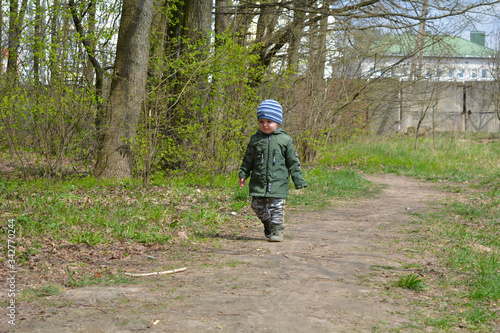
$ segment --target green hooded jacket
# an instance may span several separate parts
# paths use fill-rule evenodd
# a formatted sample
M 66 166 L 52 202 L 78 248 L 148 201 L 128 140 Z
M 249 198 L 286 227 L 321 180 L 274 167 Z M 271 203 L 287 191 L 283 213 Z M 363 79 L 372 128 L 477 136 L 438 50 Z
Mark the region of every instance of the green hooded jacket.
M 288 198 L 289 184 L 290 175 L 296 188 L 298 189 L 308 186 L 303 176 L 299 161 L 290 136 L 283 130 L 279 128 L 270 134 L 265 134 L 259 129 L 250 139 L 239 173 L 240 178 L 247 179 L 250 175 L 249 190 L 250 196 L 254 196 L 278 198 Z

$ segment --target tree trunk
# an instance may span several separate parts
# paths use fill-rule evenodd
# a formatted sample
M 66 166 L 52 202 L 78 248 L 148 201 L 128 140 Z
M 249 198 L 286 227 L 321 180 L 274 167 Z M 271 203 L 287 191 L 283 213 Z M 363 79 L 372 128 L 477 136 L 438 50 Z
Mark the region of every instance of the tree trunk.
M 17 0 L 10 0 L 9 8 L 10 8 L 9 22 L 8 45 L 8 53 L 7 72 L 13 80 L 17 81 L 18 71 L 18 55 L 21 35 L 25 11 L 27 6 L 27 0 L 23 0 L 20 8 Z
M 218 36 L 226 32 L 229 26 L 229 21 L 230 17 L 229 10 L 229 0 L 215 0 L 215 35 Z
M 288 59 L 288 65 L 289 69 L 292 69 L 291 79 L 293 80 L 297 78 L 297 75 L 294 73 L 297 69 L 301 56 L 300 52 L 301 44 L 301 40 L 304 34 L 305 19 L 306 17 L 304 8 L 298 3 L 294 3 L 295 12 L 294 10 L 293 25 L 291 30 L 290 39 L 288 53 L 287 55 Z
M 60 0 L 54 0 L 52 6 L 50 22 L 51 22 L 50 29 L 50 33 L 51 37 L 49 54 L 50 64 L 49 62 L 50 73 L 50 77 L 49 81 L 51 86 L 55 86 L 57 81 L 59 77 L 59 70 L 57 66 L 61 48 L 60 45 L 61 39 L 59 35 L 60 33 L 57 27 L 61 24 L 60 21 L 60 14 L 61 10 L 60 8 L 61 4 Z
M 428 14 L 428 0 L 424 0 L 421 15 L 422 19 L 420 20 L 418 33 L 416 41 L 415 51 L 415 55 L 412 61 L 411 67 L 411 71 L 412 79 L 415 80 L 420 79 L 423 75 L 422 70 L 423 54 L 424 50 L 423 50 L 425 42 L 426 34 L 426 18 Z
M 317 22 L 311 27 L 312 33 L 310 36 L 310 47 L 308 63 L 308 68 L 311 74 L 313 80 L 318 84 L 324 80 L 325 67 L 326 63 L 326 40 L 327 34 L 328 18 L 324 15 L 322 15 L 321 19 Z
M 86 51 L 92 54 L 93 57 L 97 58 L 96 51 L 96 38 L 94 37 L 96 34 L 96 4 L 97 0 L 91 0 L 89 7 L 88 14 L 88 27 L 87 38 L 89 41 L 89 47 Z M 94 81 L 94 70 L 97 76 L 101 75 L 101 77 L 95 79 L 99 79 L 103 80 L 103 73 L 96 73 L 99 71 L 94 67 L 93 60 L 88 56 L 86 63 L 86 65 L 84 69 L 84 73 L 86 80 L 89 85 L 93 85 Z M 102 82 L 100 88 L 102 91 Z
M 145 95 L 149 55 L 150 40 L 149 36 L 153 15 L 154 0 L 124 0 L 122 11 L 121 23 L 118 37 L 114 75 L 112 80 L 109 101 L 106 118 L 106 125 L 103 145 L 98 155 L 95 172 L 96 178 L 121 179 L 132 177 L 132 146 L 134 142 L 138 120 L 142 108 Z
M 197 51 L 199 51 L 198 60 L 205 60 L 210 48 L 210 42 L 209 38 L 211 30 L 212 14 L 212 10 L 213 4 L 212 0 L 184 0 L 185 5 L 182 26 L 183 37 L 187 37 L 184 41 L 192 46 L 196 46 Z M 198 74 L 193 79 L 196 83 L 199 92 L 198 101 L 195 107 L 196 112 L 191 115 L 199 119 L 202 117 L 200 111 L 209 106 L 208 83 L 208 75 L 205 73 Z M 188 81 L 186 77 L 181 78 L 181 86 L 184 86 Z
M 208 38 L 211 29 L 212 15 L 212 0 L 184 0 L 185 7 L 185 11 L 182 17 L 183 19 L 181 24 L 184 31 L 186 37 L 194 42 Z
M 103 102 L 104 98 L 103 94 L 104 76 L 104 69 L 101 65 L 97 57 L 95 48 L 96 44 L 95 37 L 93 37 L 95 33 L 96 0 L 92 0 L 89 9 L 89 25 L 87 33 L 82 23 L 83 17 L 80 19 L 74 0 L 70 0 L 68 4 L 76 30 L 87 55 L 87 67 L 84 71 L 88 84 L 91 85 L 94 80 L 94 75 L 92 72 L 92 67 L 95 73 L 95 98 L 97 106 L 97 111 L 95 121 L 95 126 L 97 134 L 98 150 L 101 149 L 104 139 L 104 123 L 106 115 L 105 106 Z
M 165 59 L 165 44 L 167 40 L 166 36 L 168 33 L 168 28 L 167 5 L 166 1 L 159 0 L 155 0 L 155 9 L 151 27 L 151 36 L 150 34 L 151 44 L 150 57 L 151 59 L 149 71 L 151 77 L 155 80 L 153 84 L 156 86 L 160 84 L 162 79 L 162 74 L 164 71 Z
M 245 1 L 245 3 L 239 2 L 237 7 L 233 16 L 232 22 L 230 24 L 230 31 L 235 41 L 237 41 L 239 45 L 245 46 L 248 44 L 246 36 L 253 22 L 253 18 L 259 13 L 254 9 L 249 9 L 245 7 L 257 1 L 253 0 L 251 1 Z
M 42 50 L 41 46 L 42 40 L 42 8 L 39 0 L 35 0 L 35 19 L 34 26 L 35 38 L 33 46 L 33 69 L 35 85 L 40 85 L 40 55 L 42 54 Z

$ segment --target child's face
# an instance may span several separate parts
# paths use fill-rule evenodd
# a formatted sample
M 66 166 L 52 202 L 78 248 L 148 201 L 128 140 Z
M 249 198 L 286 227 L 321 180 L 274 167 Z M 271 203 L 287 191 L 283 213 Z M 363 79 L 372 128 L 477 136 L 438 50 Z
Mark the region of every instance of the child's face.
M 273 132 L 277 129 L 279 124 L 271 120 L 265 119 L 259 119 L 258 121 L 259 127 L 262 132 L 266 134 L 269 134 Z

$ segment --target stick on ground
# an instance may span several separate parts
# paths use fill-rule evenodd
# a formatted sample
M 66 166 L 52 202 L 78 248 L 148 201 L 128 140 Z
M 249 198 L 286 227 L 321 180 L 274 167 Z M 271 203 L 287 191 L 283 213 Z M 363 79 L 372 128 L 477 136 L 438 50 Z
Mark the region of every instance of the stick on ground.
M 133 277 L 140 277 L 156 275 L 164 275 L 171 274 L 184 271 L 186 270 L 186 267 L 183 267 L 185 268 L 181 268 L 167 271 L 158 272 L 144 273 L 125 273 L 125 275 Z

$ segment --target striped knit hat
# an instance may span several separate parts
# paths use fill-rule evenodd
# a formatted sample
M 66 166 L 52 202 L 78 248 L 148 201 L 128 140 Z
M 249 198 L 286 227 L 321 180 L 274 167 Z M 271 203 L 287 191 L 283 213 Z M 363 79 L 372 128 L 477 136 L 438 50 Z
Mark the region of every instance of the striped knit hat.
M 276 101 L 271 99 L 267 99 L 260 103 L 259 108 L 258 106 L 257 117 L 259 119 L 266 119 L 271 120 L 281 125 L 282 123 L 282 107 L 279 102 Z

